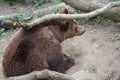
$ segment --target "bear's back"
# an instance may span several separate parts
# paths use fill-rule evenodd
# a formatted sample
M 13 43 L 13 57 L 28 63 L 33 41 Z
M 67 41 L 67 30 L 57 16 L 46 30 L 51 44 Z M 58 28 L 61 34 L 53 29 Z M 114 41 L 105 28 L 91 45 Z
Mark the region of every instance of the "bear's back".
M 22 28 L 19 30 L 18 30 L 16 34 L 13 38 L 11 42 L 7 48 L 4 56 L 3 65 L 4 68 L 3 68 L 5 71 L 4 75 L 8 77 L 11 76 L 26 74 L 31 72 L 35 70 L 40 70 L 47 69 L 48 67 L 47 60 L 46 60 L 48 56 L 52 56 L 54 57 L 54 54 L 52 53 L 58 53 L 61 49 L 61 47 L 59 43 L 54 37 L 54 36 L 51 31 L 48 27 L 49 26 L 44 26 L 46 27 L 36 27 L 30 30 L 26 30 Z M 47 56 L 47 54 L 48 54 L 50 55 Z M 51 57 L 49 57 L 50 60 Z M 13 65 L 15 66 L 12 66 Z

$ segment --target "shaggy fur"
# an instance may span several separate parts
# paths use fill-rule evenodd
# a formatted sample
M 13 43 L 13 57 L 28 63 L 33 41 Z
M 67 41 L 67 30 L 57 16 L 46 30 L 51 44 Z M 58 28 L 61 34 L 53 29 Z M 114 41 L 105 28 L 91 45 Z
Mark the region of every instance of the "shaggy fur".
M 31 72 L 34 71 L 46 69 L 57 71 L 63 73 L 68 69 L 74 64 L 74 60 L 61 52 L 61 45 L 60 43 L 64 40 L 68 38 L 73 38 L 71 37 L 83 34 L 84 30 L 83 30 L 79 27 L 78 29 L 78 26 L 75 20 L 59 20 L 55 21 L 50 21 L 48 22 L 35 27 L 29 30 L 26 30 L 22 28 L 18 30 L 12 39 L 10 43 L 6 49 L 5 52 L 3 60 L 3 66 L 4 76 L 7 77 L 23 75 Z M 69 11 L 65 10 L 61 13 L 66 13 Z

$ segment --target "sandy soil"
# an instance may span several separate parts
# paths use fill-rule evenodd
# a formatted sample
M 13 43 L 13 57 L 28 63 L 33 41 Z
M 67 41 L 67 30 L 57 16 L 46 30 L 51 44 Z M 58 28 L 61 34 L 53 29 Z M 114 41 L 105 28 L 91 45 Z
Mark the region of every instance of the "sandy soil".
M 72 39 L 67 40 L 62 43 L 63 47 L 63 51 L 66 53 L 68 53 L 75 59 L 76 63 L 70 70 L 68 70 L 67 74 L 69 74 L 81 80 L 112 80 L 113 77 L 113 80 L 120 80 L 120 25 L 119 27 L 109 26 L 103 26 L 96 24 L 94 25 L 84 25 L 86 31 L 84 35 L 75 37 Z M 110 78 L 112 79 L 109 79 Z
M 22 3 L 21 4 L 17 3 L 13 5 L 5 4 L 7 3 L 3 3 L 1 4 L 0 5 L 0 16 L 11 14 L 15 13 L 26 12 L 32 12 L 33 10 L 37 10 L 36 9 L 32 4 Z
M 74 66 L 65 73 L 71 75 L 73 75 L 72 76 L 81 80 L 120 80 L 120 26 L 111 26 L 113 25 L 107 26 L 102 26 L 98 24 L 94 23 L 96 24 L 88 24 L 80 25 L 85 28 L 86 31 L 84 35 L 81 36 L 77 36 L 71 39 L 69 39 L 65 41 L 62 43 L 63 51 L 64 52 L 67 54 L 71 55 L 75 60 L 75 62 L 76 62 Z M 2 73 L 2 59 L 3 53 L 6 47 L 10 41 L 11 40 L 11 36 L 16 32 L 14 31 L 10 31 L 0 36 L 0 80 L 4 79 L 3 78 Z M 16 12 L 17 9 L 21 7 L 25 10 L 32 11 L 33 8 L 31 6 L 26 7 L 25 5 L 17 7 L 15 6 L 9 7 L 8 5 L 4 4 L 3 3 L 0 7 L 0 15 L 11 14 L 14 12 Z M 15 9 L 11 8 L 14 7 L 15 7 Z

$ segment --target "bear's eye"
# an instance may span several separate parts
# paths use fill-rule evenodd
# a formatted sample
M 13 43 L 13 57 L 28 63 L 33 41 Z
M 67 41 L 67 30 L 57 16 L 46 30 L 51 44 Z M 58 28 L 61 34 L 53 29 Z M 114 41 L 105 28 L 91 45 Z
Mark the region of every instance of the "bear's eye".
M 69 23 L 67 21 L 66 25 L 62 25 L 60 28 L 60 30 L 64 32 L 68 30 L 69 26 Z

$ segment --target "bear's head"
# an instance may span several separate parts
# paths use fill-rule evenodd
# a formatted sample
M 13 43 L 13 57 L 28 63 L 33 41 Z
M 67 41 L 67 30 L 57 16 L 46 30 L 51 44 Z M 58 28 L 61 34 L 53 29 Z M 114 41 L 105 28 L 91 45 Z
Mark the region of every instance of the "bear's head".
M 82 34 L 86 31 L 78 25 L 76 20 L 72 19 L 69 20 L 57 20 L 53 22 L 54 26 L 52 27 L 51 28 L 52 31 L 57 39 L 61 42 L 66 39 L 71 38 L 75 36 L 83 35 Z M 69 13 L 67 9 L 66 8 L 64 9 L 60 12 L 58 13 L 63 14 L 68 14 Z

